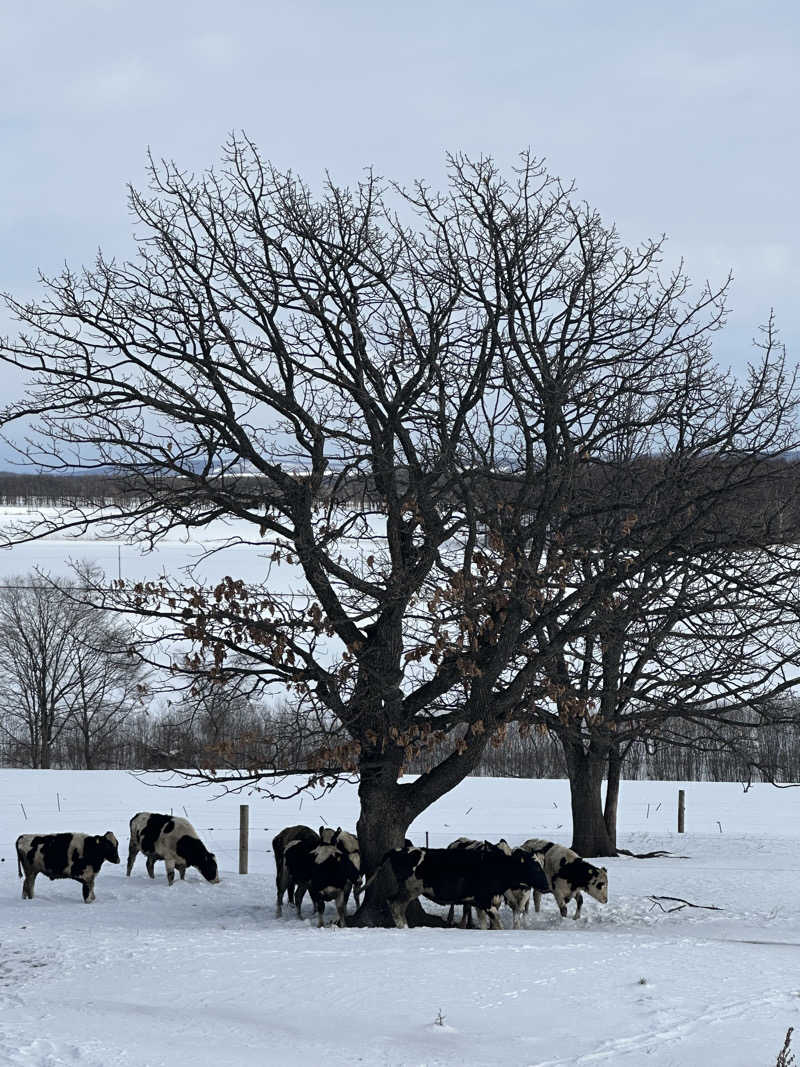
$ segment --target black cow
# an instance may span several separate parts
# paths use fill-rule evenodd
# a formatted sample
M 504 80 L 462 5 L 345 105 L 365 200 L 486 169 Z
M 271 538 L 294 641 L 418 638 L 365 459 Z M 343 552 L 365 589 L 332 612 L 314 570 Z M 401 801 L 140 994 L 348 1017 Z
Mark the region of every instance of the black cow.
M 130 819 L 130 839 L 126 874 L 130 876 L 137 856 L 141 851 L 146 857 L 146 869 L 150 878 L 154 878 L 154 865 L 157 860 L 165 860 L 168 885 L 173 885 L 175 869 L 183 881 L 187 867 L 194 866 L 206 880 L 215 885 L 220 880 L 215 856 L 207 850 L 194 828 L 187 819 L 159 813 L 139 812 Z
M 514 929 L 518 929 L 521 925 L 521 918 L 523 911 L 527 913 L 531 892 L 529 888 L 507 889 L 502 898 L 512 911 L 512 924 Z M 492 852 L 498 850 L 507 855 L 511 855 L 512 850 L 506 841 L 502 839 L 495 844 L 485 840 L 481 841 L 464 837 L 460 837 L 452 842 L 447 846 L 449 850 L 462 848 L 473 850 Z M 471 926 L 471 908 L 468 904 L 463 906 L 460 928 Z M 448 917 L 448 925 L 453 925 L 454 905 L 451 905 Z M 498 897 L 496 903 L 498 908 L 503 901 Z
M 16 842 L 19 876 L 24 878 L 22 899 L 33 899 L 35 878 L 40 872 L 52 880 L 68 878 L 81 882 L 84 902 L 95 901 L 94 880 L 104 861 L 119 863 L 118 840 L 110 830 L 105 835 L 94 836 L 81 833 L 63 833 L 42 835 L 26 834 L 19 836 Z
M 277 900 L 276 912 L 277 916 L 281 916 L 283 895 L 287 891 L 289 903 L 294 902 L 294 896 L 296 885 L 284 859 L 286 850 L 291 844 L 300 843 L 309 853 L 320 844 L 320 838 L 313 829 L 304 825 L 296 825 L 282 829 L 272 840 L 272 844 L 276 867 L 276 878 Z
M 353 885 L 360 874 L 347 853 L 334 845 L 320 845 L 310 850 L 307 842 L 296 840 L 288 844 L 284 853 L 284 863 L 288 877 L 296 886 L 294 897 L 298 918 L 302 918 L 302 899 L 307 890 L 318 914 L 318 926 L 322 926 L 326 900 L 335 899 L 339 925 L 345 926 L 345 908 Z
M 411 900 L 423 895 L 442 905 L 469 904 L 478 908 L 482 927 L 488 915 L 492 929 L 502 928 L 498 913 L 498 898 L 502 898 L 507 890 L 534 888 L 547 892 L 548 883 L 540 863 L 534 856 L 517 848 L 509 856 L 499 850 L 454 849 L 397 849 L 386 853 L 375 877 L 381 878 L 379 889 L 388 901 L 396 926 L 406 927 L 406 909 Z

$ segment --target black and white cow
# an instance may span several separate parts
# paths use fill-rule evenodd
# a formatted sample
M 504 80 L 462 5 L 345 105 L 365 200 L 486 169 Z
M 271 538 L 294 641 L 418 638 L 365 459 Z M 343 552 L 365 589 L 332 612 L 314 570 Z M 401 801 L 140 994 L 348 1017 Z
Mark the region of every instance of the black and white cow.
M 346 905 L 352 888 L 360 873 L 347 853 L 335 845 L 321 844 L 311 850 L 306 842 L 297 839 L 287 845 L 283 858 L 288 877 L 296 886 L 294 897 L 298 918 L 302 918 L 302 899 L 307 890 L 318 914 L 318 926 L 323 926 L 325 901 L 335 899 L 339 925 L 344 927 Z
M 303 825 L 295 825 L 283 829 L 272 840 L 273 851 L 276 867 L 276 878 L 277 900 L 276 915 L 281 917 L 283 896 L 286 891 L 290 903 L 294 902 L 294 896 L 296 885 L 285 863 L 285 853 L 289 845 L 300 842 L 309 853 L 320 844 L 319 835 L 310 827 Z
M 139 812 L 130 819 L 130 839 L 126 874 L 130 876 L 137 856 L 140 852 L 146 856 L 146 869 L 150 878 L 154 878 L 154 866 L 157 859 L 165 862 L 168 884 L 172 886 L 176 868 L 183 881 L 187 867 L 194 866 L 209 883 L 217 884 L 220 880 L 215 856 L 207 850 L 194 828 L 187 819 L 159 813 Z
M 550 887 L 545 891 L 553 894 L 563 919 L 568 913 L 567 904 L 574 896 L 576 907 L 573 918 L 578 920 L 583 902 L 582 890 L 601 903 L 608 903 L 608 875 L 605 867 L 597 867 L 582 858 L 574 851 L 564 846 L 542 839 L 530 839 L 522 844 L 521 848 L 540 857 Z M 539 912 L 542 893 L 534 888 L 534 911 Z
M 499 902 L 507 890 L 536 888 L 546 892 L 548 883 L 540 862 L 528 852 L 517 848 L 508 855 L 493 846 L 489 849 L 394 849 L 385 855 L 375 877 L 380 878 L 379 891 L 388 901 L 396 926 L 405 928 L 407 904 L 422 894 L 440 905 L 470 904 L 477 908 L 481 925 L 484 929 L 487 916 L 492 929 L 502 929 L 498 913 Z
M 78 833 L 63 833 L 42 835 L 26 834 L 19 836 L 16 842 L 19 876 L 24 877 L 22 899 L 34 899 L 34 880 L 40 872 L 52 880 L 69 878 L 82 883 L 83 901 L 90 902 L 95 900 L 94 886 L 95 878 L 106 860 L 112 863 L 119 863 L 118 840 L 112 832 L 108 831 L 103 836 Z
M 329 827 L 320 827 L 319 835 L 321 844 L 334 845 L 347 854 L 355 867 L 359 872 L 359 877 L 353 885 L 353 893 L 356 904 L 359 907 L 363 883 L 363 876 L 361 870 L 360 848 L 358 838 L 353 834 L 343 830 L 339 827 L 335 830 Z

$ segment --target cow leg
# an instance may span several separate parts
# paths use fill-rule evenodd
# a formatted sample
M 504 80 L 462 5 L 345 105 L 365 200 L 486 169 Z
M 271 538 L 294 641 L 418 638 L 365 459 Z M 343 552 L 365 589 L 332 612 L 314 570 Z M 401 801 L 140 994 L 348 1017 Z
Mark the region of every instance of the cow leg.
M 562 918 L 566 918 L 568 913 L 567 902 L 561 894 L 554 889 L 553 893 Z
M 167 876 L 168 885 L 172 885 L 174 881 L 175 867 L 175 863 L 170 859 L 165 859 L 166 872 Z
M 582 893 L 578 892 L 575 894 L 576 908 L 573 917 L 576 921 L 579 917 L 582 909 L 583 897 Z
M 282 905 L 284 892 L 289 888 L 285 870 L 281 865 L 276 874 L 276 916 L 279 917 L 282 915 Z M 291 902 L 291 891 L 288 898 Z
M 155 877 L 154 872 L 154 866 L 157 858 L 153 855 L 148 855 L 146 859 L 146 868 L 148 876 L 152 879 Z
M 487 911 L 480 907 L 476 907 L 477 916 L 479 929 L 484 930 L 489 928 L 489 917 Z
M 317 927 L 320 928 L 324 926 L 324 920 L 325 902 L 324 898 L 321 896 L 312 902 L 314 902 L 315 909 L 317 912 Z
M 338 917 L 338 925 L 345 928 L 346 922 L 346 906 L 350 891 L 350 886 L 349 884 L 342 889 L 338 891 L 336 895 L 336 905 Z
M 538 890 L 533 889 L 534 906 L 535 912 L 539 914 L 540 909 L 542 893 Z
M 523 890 L 515 893 L 509 903 L 512 910 L 512 920 L 513 928 L 517 929 L 521 928 L 523 911 L 527 913 L 530 899 L 530 890 Z
M 390 910 L 396 926 L 398 928 L 404 929 L 408 927 L 406 916 L 406 912 L 410 899 L 406 897 L 399 897 L 389 901 Z
M 504 928 L 499 916 L 499 905 L 494 903 L 487 909 L 486 914 L 489 919 L 490 929 L 499 930 Z
M 353 892 L 356 908 L 360 907 L 360 899 L 363 888 L 363 877 L 360 877 L 353 885 Z
M 454 923 L 454 911 L 455 905 L 451 904 L 448 912 L 447 921 L 447 926 L 452 927 Z
M 302 919 L 302 901 L 307 889 L 307 886 L 303 884 L 298 884 L 295 889 L 294 898 L 297 916 L 298 919 Z
M 185 880 L 185 876 L 187 868 L 187 865 L 184 863 L 176 864 L 176 868 L 179 874 L 180 880 Z
M 82 883 L 82 893 L 84 902 L 91 902 L 95 900 L 94 885 L 95 876 L 93 875 L 84 879 Z
M 138 846 L 132 839 L 129 844 L 129 850 L 127 864 L 126 876 L 130 876 L 137 856 L 139 852 Z
M 34 899 L 34 885 L 37 873 L 36 871 L 26 871 L 22 891 L 22 899 Z

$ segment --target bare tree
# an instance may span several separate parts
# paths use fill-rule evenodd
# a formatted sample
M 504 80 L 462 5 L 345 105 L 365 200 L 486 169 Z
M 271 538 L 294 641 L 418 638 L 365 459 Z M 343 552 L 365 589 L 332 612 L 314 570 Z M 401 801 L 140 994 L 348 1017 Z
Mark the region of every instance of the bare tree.
M 102 765 L 113 751 L 115 740 L 136 708 L 142 704 L 146 693 L 143 665 L 130 649 L 134 638 L 130 627 L 107 617 L 99 619 L 95 610 L 82 633 L 73 634 L 73 653 L 74 693 L 69 714 L 68 731 L 75 738 L 83 767 L 88 770 Z
M 743 387 L 713 366 L 708 339 L 724 320 L 724 287 L 693 292 L 681 270 L 661 278 L 659 240 L 631 249 L 528 155 L 508 180 L 487 160 L 451 159 L 448 192 L 391 190 L 372 176 L 351 192 L 330 184 L 318 200 L 300 182 L 269 167 L 248 142 L 233 140 L 220 170 L 194 179 L 171 164 L 153 165 L 151 194 L 130 193 L 140 230 L 138 259 L 127 264 L 99 258 L 93 269 L 48 279 L 43 303 L 8 302 L 29 332 L 2 347 L 2 357 L 36 375 L 29 399 L 5 411 L 5 421 L 38 416 L 39 434 L 29 456 L 49 469 L 111 467 L 131 492 L 125 503 L 100 515 L 84 507 L 18 532 L 24 538 L 101 522 L 152 544 L 177 525 L 200 528 L 221 516 L 238 521 L 239 537 L 265 556 L 265 582 L 251 586 L 230 577 L 212 591 L 166 582 L 94 590 L 100 602 L 162 623 L 164 640 L 194 645 L 180 669 L 272 687 L 338 729 L 306 767 L 313 780 L 356 771 L 359 777 L 359 839 L 367 871 L 402 840 L 412 819 L 476 768 L 488 739 L 554 696 L 559 659 L 593 627 L 602 604 L 660 559 L 696 556 L 713 528 L 716 552 L 741 544 L 742 531 L 720 529 L 721 502 L 776 477 L 762 458 L 786 455 L 795 445 L 795 393 L 776 347 L 768 343 Z M 613 452 L 621 417 L 634 423 L 638 454 L 656 456 L 650 479 L 633 479 L 624 499 L 608 497 L 602 471 L 631 463 Z M 452 749 L 412 783 L 399 780 L 405 761 L 453 732 L 460 727 Z M 632 513 L 639 515 L 626 566 L 597 550 L 600 529 L 632 530 Z M 294 594 L 288 601 L 269 587 L 266 558 L 291 570 Z M 367 895 L 360 921 L 386 921 L 383 904 Z M 221 779 L 265 781 L 286 768 L 261 768 Z
M 131 628 L 78 600 L 74 584 L 47 582 L 37 575 L 14 578 L 0 593 L 0 730 L 10 745 L 31 767 L 50 768 L 54 747 L 70 733 L 78 739 L 83 765 L 92 768 L 131 711 L 140 692 L 142 665 L 128 653 L 133 639 Z

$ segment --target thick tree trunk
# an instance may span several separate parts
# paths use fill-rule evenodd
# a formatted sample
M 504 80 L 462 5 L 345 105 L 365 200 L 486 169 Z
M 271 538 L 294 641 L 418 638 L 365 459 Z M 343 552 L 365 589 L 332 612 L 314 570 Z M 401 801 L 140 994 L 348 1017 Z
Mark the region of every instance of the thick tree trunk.
M 357 825 L 362 869 L 367 879 L 377 868 L 386 852 L 403 846 L 407 830 L 413 816 L 407 809 L 397 778 L 400 770 L 400 754 L 380 758 L 373 755 L 364 758 L 361 763 L 359 788 L 360 814 Z M 351 920 L 352 925 L 367 926 L 395 926 L 385 900 L 380 899 L 374 886 L 367 886 L 361 905 Z
M 609 835 L 604 816 L 602 798 L 602 781 L 607 768 L 608 753 L 592 747 L 587 751 L 581 743 L 563 740 L 570 783 L 573 826 L 572 848 L 584 857 L 616 856 L 616 848 Z
M 623 759 L 617 748 L 613 747 L 609 753 L 608 763 L 606 793 L 604 811 L 604 819 L 609 840 L 615 851 L 617 846 L 617 816 L 620 784 Z

